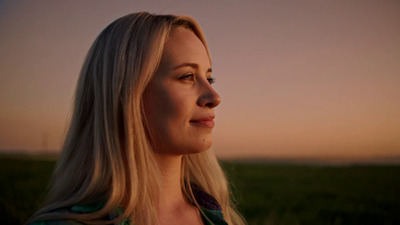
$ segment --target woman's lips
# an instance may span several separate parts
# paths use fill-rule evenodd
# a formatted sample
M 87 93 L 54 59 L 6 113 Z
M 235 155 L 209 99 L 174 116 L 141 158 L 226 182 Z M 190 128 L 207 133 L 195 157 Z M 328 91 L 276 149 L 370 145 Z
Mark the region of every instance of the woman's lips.
M 203 127 L 212 128 L 215 126 L 215 123 L 213 119 L 216 117 L 213 115 L 209 115 L 211 116 L 208 116 L 197 119 L 190 120 L 190 122 L 192 125 L 199 126 Z

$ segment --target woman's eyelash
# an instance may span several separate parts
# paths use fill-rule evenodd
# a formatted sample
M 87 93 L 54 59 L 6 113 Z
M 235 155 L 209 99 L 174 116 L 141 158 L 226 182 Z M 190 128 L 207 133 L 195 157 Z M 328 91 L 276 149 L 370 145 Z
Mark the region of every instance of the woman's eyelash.
M 188 80 L 192 81 L 194 80 L 194 76 L 196 76 L 192 73 L 188 74 L 187 74 L 179 78 L 182 80 Z M 208 80 L 207 81 L 211 84 L 215 83 L 215 78 L 211 77 L 206 79 Z
M 192 73 L 188 74 L 187 74 L 181 77 L 180 78 L 180 79 L 185 80 L 194 80 L 194 74 Z

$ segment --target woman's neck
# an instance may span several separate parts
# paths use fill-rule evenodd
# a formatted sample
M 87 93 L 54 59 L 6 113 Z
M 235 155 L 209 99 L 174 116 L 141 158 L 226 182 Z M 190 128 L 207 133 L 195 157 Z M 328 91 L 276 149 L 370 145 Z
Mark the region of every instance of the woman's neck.
M 160 170 L 161 176 L 160 190 L 158 203 L 156 207 L 159 224 L 172 224 L 176 225 L 185 224 L 202 224 L 200 214 L 196 207 L 187 202 L 182 192 L 181 183 L 181 176 L 182 156 L 155 154 L 155 158 L 158 164 Z
M 160 170 L 161 176 L 161 184 L 160 182 L 161 187 L 159 199 L 157 208 L 162 209 L 169 209 L 167 208 L 173 209 L 180 206 L 186 202 L 181 187 L 181 171 L 182 155 L 177 155 L 155 154 L 155 158 L 158 164 Z

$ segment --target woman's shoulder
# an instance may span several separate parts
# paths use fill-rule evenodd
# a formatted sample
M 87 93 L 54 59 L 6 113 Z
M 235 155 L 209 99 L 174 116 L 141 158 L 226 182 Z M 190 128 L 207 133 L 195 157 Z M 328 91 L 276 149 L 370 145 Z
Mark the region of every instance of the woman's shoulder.
M 192 184 L 192 188 L 193 194 L 197 202 L 201 208 L 203 220 L 205 224 L 226 225 L 227 225 L 223 215 L 221 206 L 220 205 L 215 198 L 206 192 L 202 190 L 199 186 L 195 185 Z
M 202 190 L 199 186 L 195 185 L 192 184 L 192 191 L 195 198 L 198 204 L 203 208 L 211 210 L 221 210 L 221 207 L 215 198 L 206 192 Z

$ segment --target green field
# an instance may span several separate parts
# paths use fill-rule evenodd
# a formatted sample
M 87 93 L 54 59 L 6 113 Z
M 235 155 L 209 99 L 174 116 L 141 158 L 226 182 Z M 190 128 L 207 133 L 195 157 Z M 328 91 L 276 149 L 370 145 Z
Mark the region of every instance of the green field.
M 231 162 L 224 162 L 223 164 L 234 187 L 233 192 L 243 216 L 247 219 L 249 225 L 265 224 L 286 225 L 314 225 L 339 224 L 354 225 L 360 224 L 367 225 L 390 225 L 400 224 L 400 166 L 324 166 L 260 163 L 255 164 Z M 0 224 L 22 224 L 37 208 L 43 199 L 45 189 L 55 161 L 18 157 L 0 156 Z

